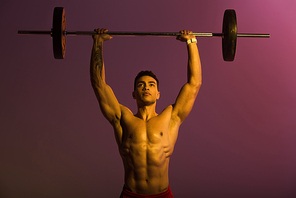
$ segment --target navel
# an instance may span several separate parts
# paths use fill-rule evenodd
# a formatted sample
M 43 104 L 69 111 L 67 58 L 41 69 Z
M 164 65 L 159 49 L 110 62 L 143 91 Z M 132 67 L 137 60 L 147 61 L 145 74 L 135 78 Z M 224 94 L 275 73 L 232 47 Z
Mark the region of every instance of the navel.
M 129 134 L 131 135 L 128 137 L 132 139 L 133 138 L 133 134 Z
M 160 135 L 163 136 L 163 132 L 161 132 Z

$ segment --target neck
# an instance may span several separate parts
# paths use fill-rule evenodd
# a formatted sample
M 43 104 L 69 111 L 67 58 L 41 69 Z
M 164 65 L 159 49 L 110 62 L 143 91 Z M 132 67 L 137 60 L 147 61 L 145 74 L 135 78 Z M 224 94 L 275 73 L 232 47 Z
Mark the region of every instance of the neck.
M 141 118 L 139 119 L 144 119 L 142 120 L 147 121 L 152 118 L 158 115 L 155 111 L 155 104 L 148 106 L 143 106 L 139 107 L 138 105 L 138 111 L 136 115 L 134 116 Z

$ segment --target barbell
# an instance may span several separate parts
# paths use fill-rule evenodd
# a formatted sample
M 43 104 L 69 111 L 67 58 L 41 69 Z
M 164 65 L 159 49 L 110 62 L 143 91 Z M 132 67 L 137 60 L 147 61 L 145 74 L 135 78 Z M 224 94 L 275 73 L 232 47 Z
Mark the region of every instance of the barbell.
M 237 37 L 267 38 L 269 38 L 271 34 L 255 34 L 237 33 L 237 23 L 236 12 L 232 9 L 227 9 L 224 13 L 222 28 L 222 33 L 189 33 L 192 35 L 199 37 L 222 37 L 222 52 L 224 61 L 233 61 L 235 56 L 236 51 Z M 52 37 L 54 58 L 57 59 L 64 59 L 65 55 L 66 45 L 66 36 L 77 35 L 77 36 L 84 35 L 93 35 L 98 33 L 94 31 L 66 31 L 66 20 L 65 9 L 62 7 L 55 7 L 53 15 L 53 22 L 51 31 L 42 31 L 20 30 L 19 29 L 18 34 L 25 35 L 49 35 Z M 114 32 L 111 31 L 107 34 L 114 36 L 150 36 L 163 37 L 178 36 L 183 34 L 176 32 Z

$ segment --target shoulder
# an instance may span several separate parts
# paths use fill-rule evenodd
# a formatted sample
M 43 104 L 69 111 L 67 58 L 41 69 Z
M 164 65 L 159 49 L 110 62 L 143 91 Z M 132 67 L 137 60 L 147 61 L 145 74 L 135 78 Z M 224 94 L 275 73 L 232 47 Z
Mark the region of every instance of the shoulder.
M 174 109 L 174 106 L 176 105 L 173 104 L 168 106 L 160 113 L 160 117 L 162 115 L 167 117 L 170 118 L 171 121 L 173 121 L 173 123 L 177 123 L 180 122 L 180 118 L 179 118 L 177 113 Z
M 123 105 L 119 104 L 120 108 L 120 112 L 119 116 L 116 116 L 116 119 L 112 120 L 111 125 L 114 127 L 115 131 L 120 131 L 122 123 L 122 121 L 125 122 L 127 122 L 125 121 L 130 119 L 127 119 L 128 117 L 133 116 L 133 115 L 130 109 Z
M 173 110 L 173 105 L 170 105 L 165 108 L 163 110 L 159 115 L 166 114 L 171 114 Z
M 131 110 L 127 107 L 123 105 L 120 104 L 121 116 L 126 117 L 124 116 L 129 116 L 129 115 L 133 116 L 133 114 Z

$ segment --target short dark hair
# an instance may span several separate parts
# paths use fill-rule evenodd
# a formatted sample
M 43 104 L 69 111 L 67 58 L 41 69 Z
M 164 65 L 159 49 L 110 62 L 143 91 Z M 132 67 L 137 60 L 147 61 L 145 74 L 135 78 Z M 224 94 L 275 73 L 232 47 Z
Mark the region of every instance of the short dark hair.
M 159 82 L 155 74 L 151 71 L 146 70 L 144 71 L 139 72 L 135 78 L 134 83 L 134 91 L 136 88 L 136 84 L 139 78 L 143 76 L 149 76 L 155 79 L 157 83 L 157 87 L 159 91 Z

